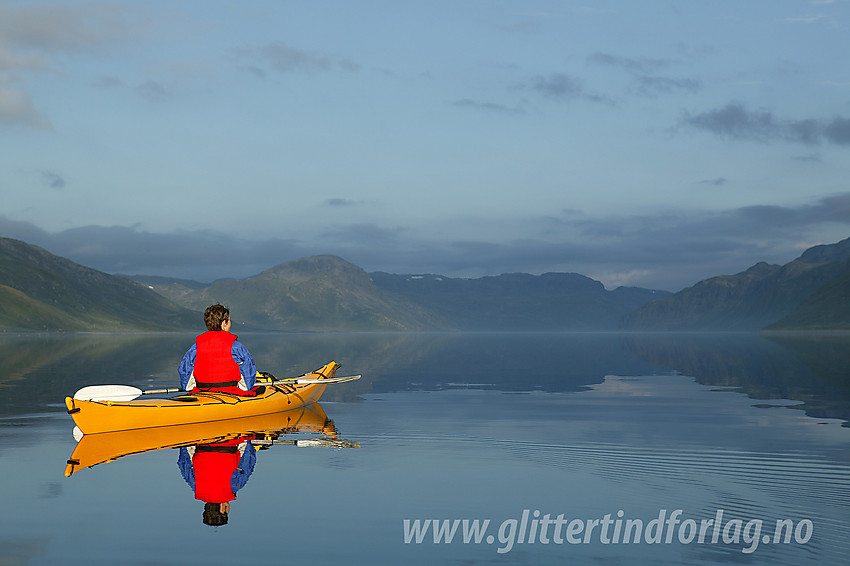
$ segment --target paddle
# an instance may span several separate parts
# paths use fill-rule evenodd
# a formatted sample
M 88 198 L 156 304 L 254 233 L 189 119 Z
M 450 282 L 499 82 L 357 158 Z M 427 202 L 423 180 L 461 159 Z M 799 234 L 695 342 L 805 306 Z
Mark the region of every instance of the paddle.
M 285 440 L 279 439 L 272 440 L 252 439 L 250 443 L 261 448 L 266 448 L 272 445 L 290 445 L 300 447 L 312 447 L 349 448 L 359 448 L 361 447 L 359 442 L 345 440 L 317 439 Z
M 133 400 L 142 395 L 184 392 L 186 391 L 178 388 L 142 390 L 135 387 L 122 385 L 101 385 L 84 387 L 76 392 L 73 397 L 75 400 L 124 402 Z M 271 382 L 271 386 L 277 383 L 288 384 L 336 384 L 361 379 L 360 375 L 342 377 L 326 378 L 306 378 L 302 377 L 279 380 L 275 379 Z
M 328 378 L 307 378 L 299 377 L 297 378 L 273 379 L 272 384 L 278 383 L 291 384 L 293 383 L 298 384 L 313 384 L 320 383 L 331 384 L 342 383 L 355 380 L 360 379 L 362 375 L 349 376 Z

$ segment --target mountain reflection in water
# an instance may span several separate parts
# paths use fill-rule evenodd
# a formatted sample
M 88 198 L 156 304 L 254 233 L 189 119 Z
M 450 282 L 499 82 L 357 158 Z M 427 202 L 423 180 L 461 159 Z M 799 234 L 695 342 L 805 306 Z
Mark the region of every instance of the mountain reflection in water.
M 0 336 L 0 471 L 5 514 L 0 515 L 0 564 L 178 564 L 246 562 L 273 566 L 288 561 L 314 564 L 599 563 L 657 566 L 663 564 L 847 564 L 850 551 L 846 512 L 850 501 L 848 337 L 836 335 L 662 334 L 280 334 L 241 335 L 262 369 L 286 378 L 333 357 L 360 380 L 328 387 L 320 403 L 301 413 L 279 413 L 288 420 L 175 435 L 164 431 L 85 438 L 75 450 L 63 398 L 85 385 L 115 383 L 150 389 L 175 386 L 176 369 L 190 335 L 68 335 Z M 404 543 L 403 519 L 490 519 L 494 528 L 529 511 L 587 520 L 622 514 L 646 521 L 677 509 L 700 521 L 723 511 L 726 522 L 764 519 L 764 534 L 779 518 L 813 525 L 813 536 L 806 544 L 760 544 L 745 555 L 740 544 L 516 544 L 508 554 L 498 554 L 496 544 Z M 219 455 L 249 480 L 220 484 L 213 499 L 233 499 L 226 528 L 203 525 L 201 512 L 211 503 L 207 523 L 222 524 L 221 503 L 200 501 L 186 461 L 196 473 L 199 453 Z M 349 443 L 326 433 L 325 409 L 361 450 L 345 450 Z M 330 446 L 324 450 L 294 450 L 279 444 Z
M 850 334 L 754 334 L 594 333 L 390 334 L 245 334 L 259 367 L 280 376 L 296 375 L 330 356 L 341 362 L 347 373 L 364 375 L 360 381 L 327 389 L 323 401 L 356 401 L 361 394 L 411 390 L 438 390 L 468 385 L 504 391 L 578 392 L 603 381 L 606 375 L 648 375 L 673 372 L 695 377 L 700 384 L 736 389 L 758 400 L 785 399 L 801 403 L 795 407 L 814 417 L 850 420 Z M 148 387 L 174 387 L 177 366 L 189 335 L 76 335 L 0 336 L 0 381 L 4 394 L 0 398 L 0 416 L 48 410 L 50 405 L 83 386 L 98 383 L 116 383 Z

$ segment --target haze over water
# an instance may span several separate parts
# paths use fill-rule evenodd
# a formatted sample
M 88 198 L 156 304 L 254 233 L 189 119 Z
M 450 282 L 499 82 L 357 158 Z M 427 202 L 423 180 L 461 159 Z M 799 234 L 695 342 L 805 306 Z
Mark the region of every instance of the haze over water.
M 76 445 L 62 399 L 84 385 L 116 383 L 147 387 L 172 385 L 189 335 L 131 336 L 2 336 L 0 342 L 0 486 L 0 564 L 215 564 L 243 560 L 253 564 L 499 563 L 726 564 L 846 564 L 850 558 L 848 511 L 850 500 L 850 338 L 835 335 L 801 336 L 618 334 L 331 334 L 325 335 L 247 334 L 239 338 L 252 350 L 260 367 L 280 377 L 297 375 L 333 359 L 343 364 L 342 374 L 364 374 L 360 381 L 328 387 L 320 405 L 343 439 L 360 443 L 359 449 L 281 444 L 257 451 L 255 469 L 233 503 L 227 526 L 212 527 L 202 524 L 203 503 L 195 499 L 177 467 L 179 450 L 171 448 L 127 456 L 64 476 L 65 465 Z M 410 526 L 465 520 L 490 523 L 480 542 L 463 542 L 462 523 L 450 544 L 427 529 L 418 540 Z M 716 519 L 719 511 L 730 542 L 689 539 L 681 525 Z M 663 514 L 664 521 L 681 509 L 671 542 L 652 542 L 649 524 Z M 773 541 L 775 522 L 786 518 L 798 530 L 788 543 Z M 641 520 L 645 535 L 636 542 L 623 536 L 625 520 Z M 306 441 L 326 438 L 314 429 L 279 436 L 280 440 Z M 574 545 L 567 540 L 567 523 L 579 519 L 584 529 Z M 562 542 L 557 543 L 552 523 L 563 515 Z M 590 520 L 598 522 L 584 543 Z M 602 536 L 606 514 L 611 524 Z

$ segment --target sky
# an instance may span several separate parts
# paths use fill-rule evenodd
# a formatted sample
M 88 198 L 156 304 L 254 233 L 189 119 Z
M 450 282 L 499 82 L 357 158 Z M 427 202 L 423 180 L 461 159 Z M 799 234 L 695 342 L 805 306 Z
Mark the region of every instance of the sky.
M 514 272 L 578 272 L 612 287 L 627 285 L 676 291 L 712 276 L 741 272 L 759 261 L 784 264 L 814 245 L 838 242 L 850 234 L 850 0 L 574 1 L 363 1 L 52 2 L 4 0 L 0 5 L 0 236 L 19 239 L 108 273 L 160 275 L 200 280 L 250 276 L 279 263 L 318 254 L 335 254 L 367 270 L 472 277 Z

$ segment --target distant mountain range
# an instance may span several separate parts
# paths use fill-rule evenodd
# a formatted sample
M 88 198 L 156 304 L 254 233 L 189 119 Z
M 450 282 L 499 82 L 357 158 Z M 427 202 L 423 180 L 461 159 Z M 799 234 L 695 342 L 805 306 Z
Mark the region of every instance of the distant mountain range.
M 512 274 L 476 279 L 456 279 L 433 275 L 396 275 L 385 273 L 368 273 L 336 256 L 317 256 L 282 264 L 248 279 L 219 281 L 201 288 L 194 282 L 167 281 L 138 278 L 175 303 L 198 311 L 217 300 L 231 307 L 235 317 L 254 327 L 281 330 L 374 330 L 400 331 L 423 330 L 609 330 L 617 327 L 623 315 L 653 299 L 669 293 L 632 288 L 607 291 L 601 283 L 580 275 L 553 273 L 541 275 Z
M 476 331 L 521 331 L 572 330 L 595 331 L 618 329 L 624 315 L 655 299 L 667 296 L 671 293 L 630 287 L 621 287 L 611 291 L 606 290 L 601 282 L 575 273 L 546 273 L 539 276 L 517 273 L 471 279 L 449 278 L 437 275 L 397 275 L 379 272 L 371 274 L 372 281 L 380 289 L 389 294 L 405 298 L 430 312 L 456 329 Z
M 609 291 L 599 282 L 579 274 L 551 273 L 540 275 L 510 274 L 472 279 L 450 278 L 432 274 L 398 275 L 380 272 L 370 274 L 336 256 L 317 256 L 283 263 L 250 278 L 221 280 L 210 284 L 161 277 L 109 275 L 77 264 L 20 241 L 0 237 L 0 330 L 80 331 L 202 330 L 201 311 L 214 301 L 230 306 L 237 329 L 304 331 L 496 331 L 731 330 L 850 329 L 850 239 L 835 244 L 813 247 L 785 266 L 760 263 L 739 274 L 710 278 L 675 294 L 625 286 Z
M 669 297 L 647 304 L 626 316 L 623 328 L 638 330 L 823 330 L 850 329 L 850 238 L 834 244 L 816 246 L 808 249 L 798 258 L 783 266 L 759 263 L 741 273 L 714 277 L 700 282 Z

